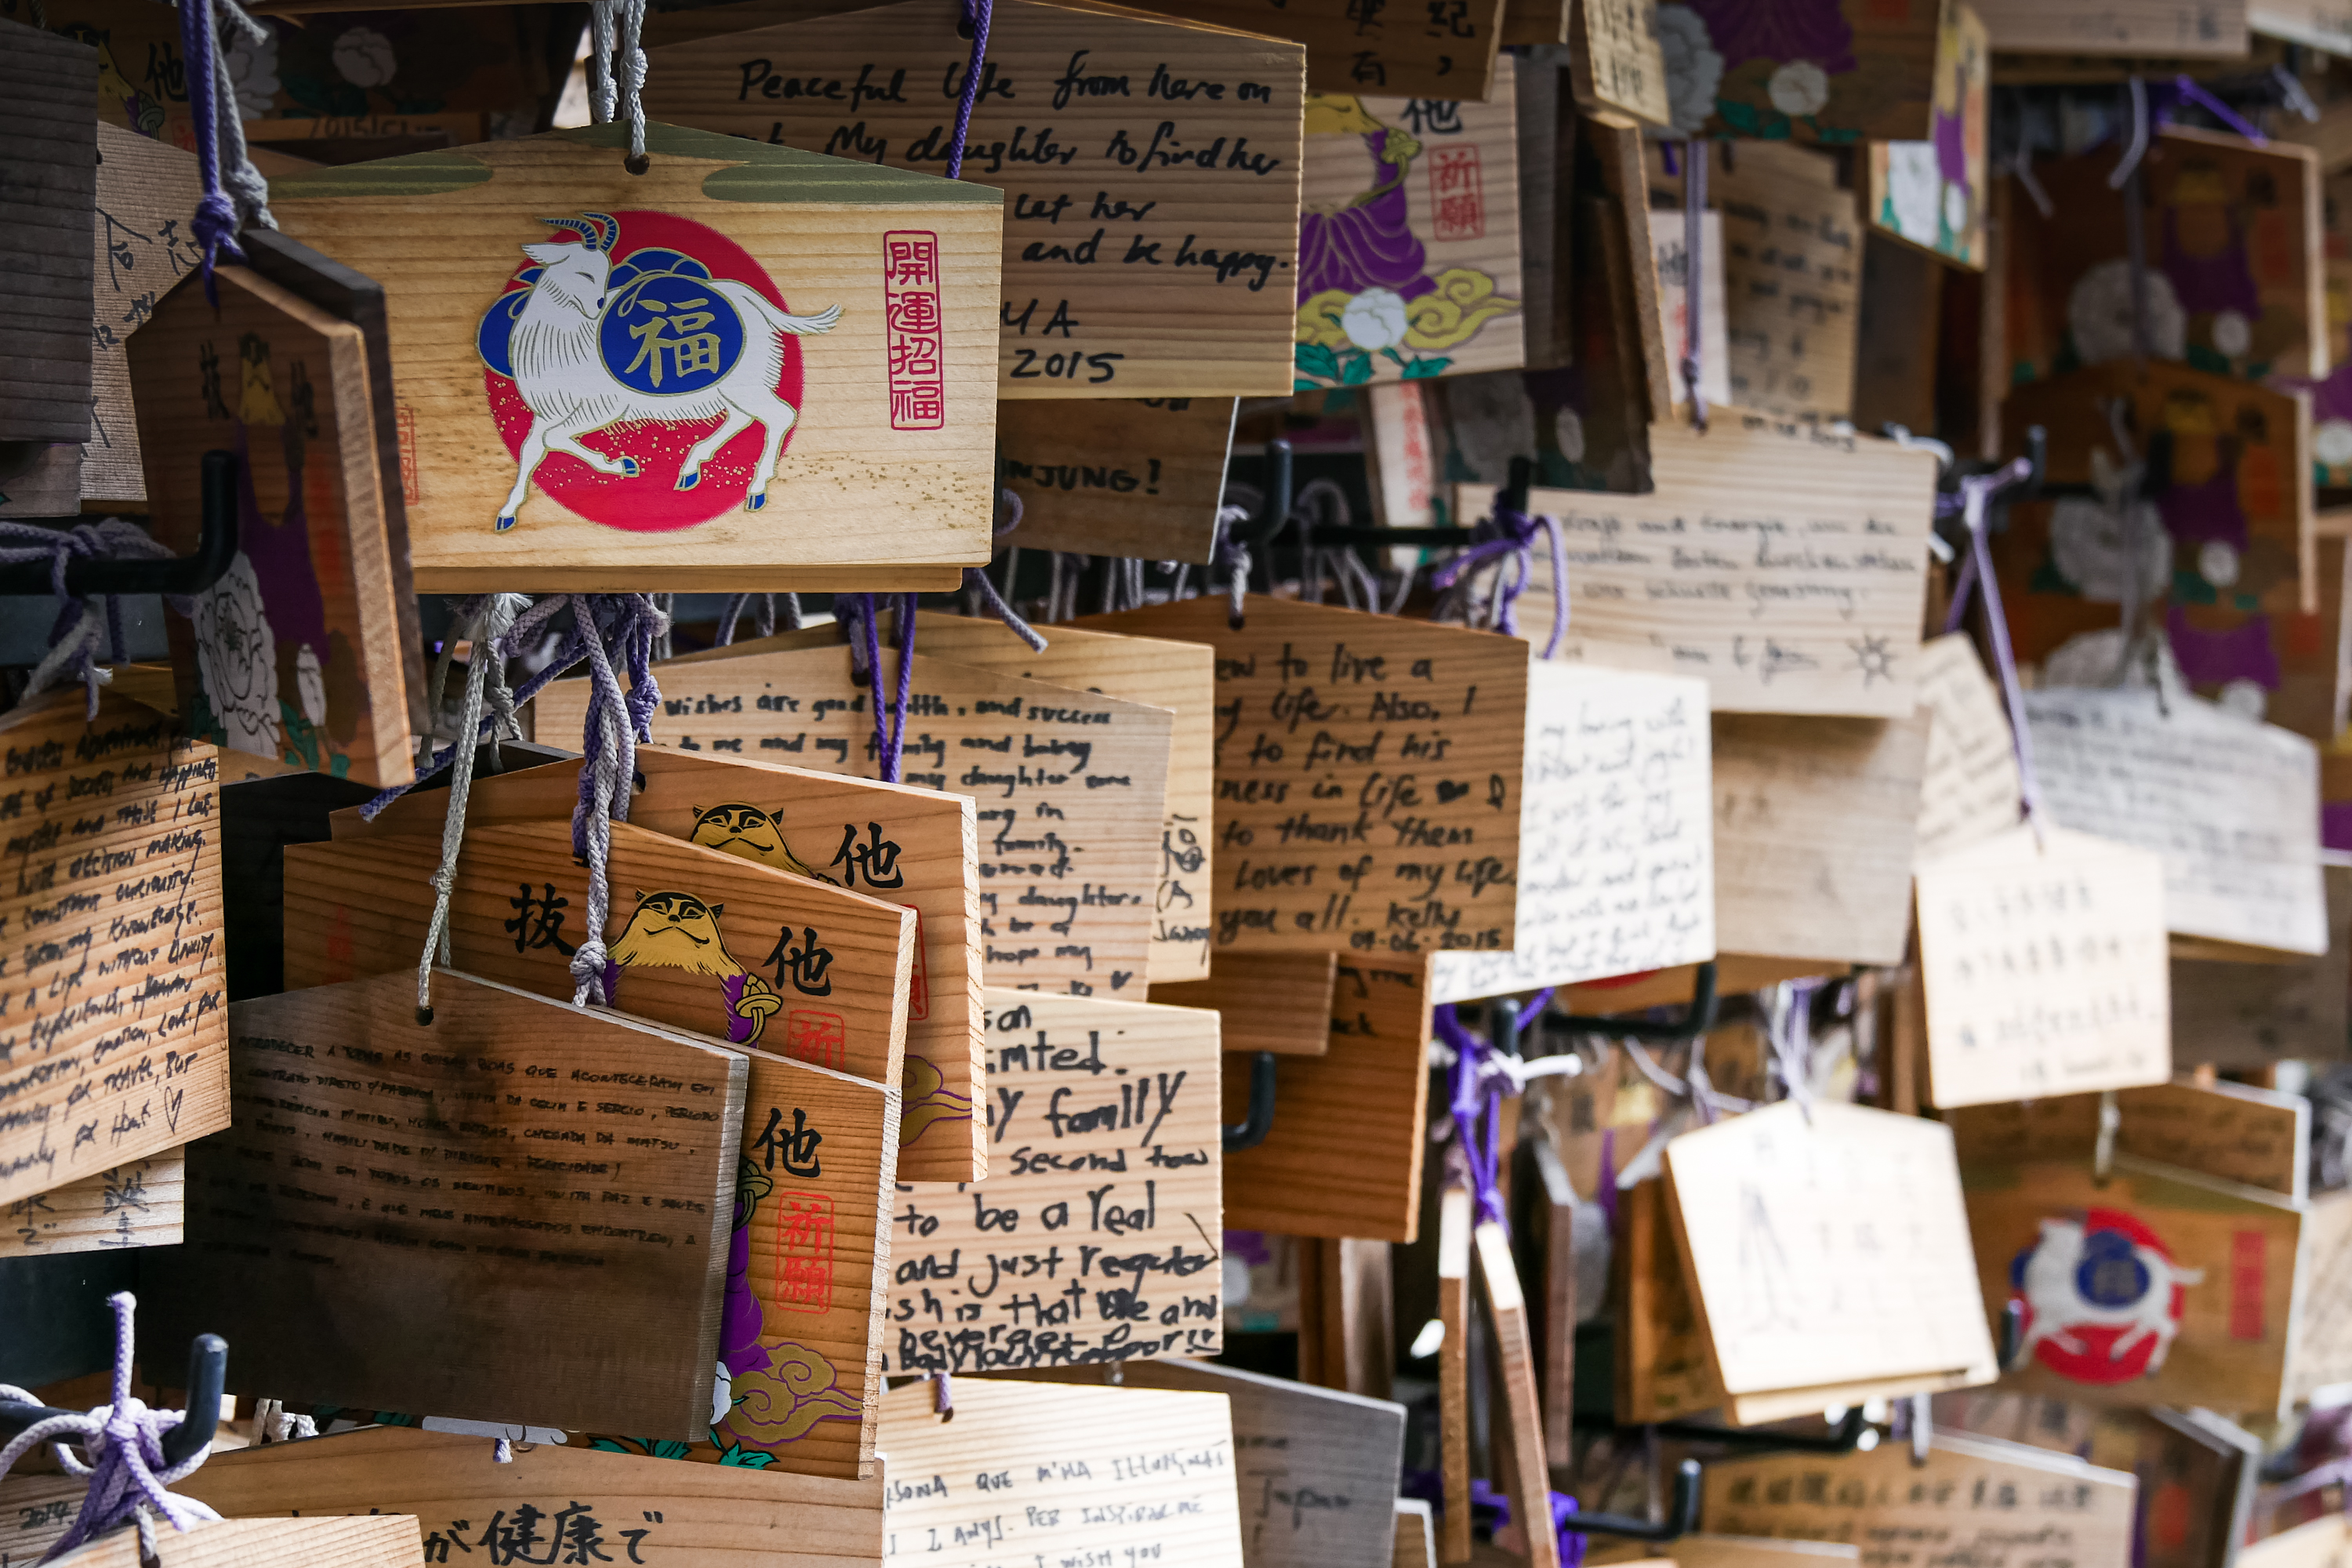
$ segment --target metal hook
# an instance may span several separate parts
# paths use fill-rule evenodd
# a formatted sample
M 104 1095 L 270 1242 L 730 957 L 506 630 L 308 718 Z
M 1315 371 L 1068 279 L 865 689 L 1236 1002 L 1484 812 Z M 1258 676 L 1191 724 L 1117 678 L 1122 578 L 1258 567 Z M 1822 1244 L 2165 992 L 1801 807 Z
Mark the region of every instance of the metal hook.
M 1629 1516 L 1601 1512 L 1570 1514 L 1564 1523 L 1564 1530 L 1583 1534 L 1603 1534 L 1654 1542 L 1672 1542 L 1696 1531 L 1699 1506 L 1701 1467 L 1696 1460 L 1685 1459 L 1677 1467 L 1672 1497 L 1664 1521 L 1655 1522 Z
M 100 561 L 80 557 L 68 558 L 65 573 L 66 592 L 75 597 L 130 595 L 194 595 L 210 588 L 226 574 L 238 549 L 237 468 L 235 455 L 223 449 L 205 452 L 200 468 L 201 533 L 195 552 L 192 555 L 157 560 Z M 47 596 L 54 592 L 54 575 L 50 564 L 37 562 L 0 568 L 0 595 Z M 65 531 L 87 520 L 78 515 L 19 520 Z
M 1568 1015 L 1557 1019 L 1560 1026 L 1571 1030 L 1653 1042 L 1683 1042 L 1701 1037 L 1717 1025 L 1718 1007 L 1717 963 L 1711 960 L 1697 965 L 1693 997 L 1681 1019 L 1662 1022 L 1634 1018 Z
M 1271 1051 L 1252 1052 L 1248 1104 L 1244 1121 L 1241 1124 L 1222 1126 L 1222 1146 L 1224 1153 L 1244 1151 L 1259 1146 L 1272 1131 L 1276 1089 L 1276 1058 Z
M 1860 1405 L 1850 1407 L 1830 1434 L 1817 1437 L 1762 1428 L 1744 1429 L 1697 1422 L 1679 1421 L 1658 1423 L 1655 1429 L 1659 1436 L 1679 1439 L 1708 1441 L 1742 1450 L 1744 1458 L 1769 1452 L 1794 1452 L 1840 1456 L 1855 1451 L 1869 1424 Z
M 184 1420 L 161 1436 L 160 1447 L 167 1467 L 182 1464 L 210 1442 L 216 1430 L 224 1391 L 227 1344 L 219 1335 L 205 1333 L 197 1335 L 191 1344 L 186 1382 L 186 1404 Z M 0 1433 L 14 1436 L 47 1418 L 84 1414 L 35 1405 L 0 1401 Z
M 1527 511 L 1534 468 L 1533 459 L 1526 457 L 1512 457 L 1508 462 L 1507 481 L 1496 500 L 1496 509 L 1523 514 Z

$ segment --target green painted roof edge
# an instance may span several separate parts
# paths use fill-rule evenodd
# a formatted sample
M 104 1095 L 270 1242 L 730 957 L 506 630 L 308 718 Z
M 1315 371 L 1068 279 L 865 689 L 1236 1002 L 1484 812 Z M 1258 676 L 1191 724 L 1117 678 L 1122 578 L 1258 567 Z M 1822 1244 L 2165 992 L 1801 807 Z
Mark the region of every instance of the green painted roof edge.
M 650 122 L 646 129 L 646 145 L 651 153 L 729 163 L 709 174 L 701 193 L 711 200 L 747 203 L 824 203 L 891 205 L 958 203 L 1001 206 L 1003 194 L 995 187 L 678 126 Z M 495 171 L 467 148 L 423 152 L 331 168 L 270 182 L 271 202 L 313 199 L 423 197 L 447 194 L 490 182 Z M 546 134 L 619 151 L 626 146 L 626 129 L 616 124 L 559 131 Z

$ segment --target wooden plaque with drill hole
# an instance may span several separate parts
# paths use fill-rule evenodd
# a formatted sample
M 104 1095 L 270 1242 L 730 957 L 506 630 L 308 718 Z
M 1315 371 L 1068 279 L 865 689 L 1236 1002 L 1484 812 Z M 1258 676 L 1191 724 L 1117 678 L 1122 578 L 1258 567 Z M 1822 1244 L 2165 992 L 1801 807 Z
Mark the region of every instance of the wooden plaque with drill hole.
M 890 1373 L 1003 1372 L 1144 1357 L 1213 1356 L 1223 1349 L 1218 1024 L 1214 1015 L 1191 1009 L 989 988 L 990 1140 L 992 1174 L 979 1184 L 900 1184 L 893 1220 L 897 1262 L 883 1370 Z M 1041 1302 L 1024 1282 L 1055 1280 L 1059 1293 Z
M 138 1531 L 128 1527 L 117 1529 L 55 1560 L 79 1568 L 398 1568 L 425 1563 L 417 1521 L 405 1515 L 377 1513 L 360 1517 L 270 1520 L 221 1520 L 200 1522 L 188 1531 L 158 1530 L 154 1553 L 144 1553 Z
M 1278 1055 L 1320 1057 L 1328 1050 L 1339 963 L 1338 954 L 1229 953 L 1217 957 L 1206 980 L 1155 987 L 1155 999 L 1164 1004 L 1216 1010 L 1223 1018 L 1222 1043 L 1226 1052 L 1271 1052 Z
M 616 821 L 611 828 L 604 996 L 608 1005 L 660 1024 L 738 1043 L 893 1086 L 899 1082 L 916 921 L 911 910 Z M 569 1001 L 577 984 L 569 963 L 585 932 L 588 872 L 574 861 L 568 824 L 526 822 L 468 829 L 448 926 L 457 964 L 485 978 Z M 288 985 L 329 984 L 404 965 L 413 969 L 435 902 L 427 868 L 436 864 L 438 839 L 370 837 L 288 847 L 285 880 L 285 972 Z
M 1255 595 L 1244 601 L 1244 626 L 1233 628 L 1224 599 L 1206 597 L 1089 619 L 1099 629 L 1209 644 L 1216 652 L 1215 944 L 1220 952 L 1343 952 L 1400 958 L 1444 951 L 1503 952 L 1514 945 L 1529 673 L 1527 644 L 1486 633 Z
M 986 65 L 963 155 L 962 179 L 1005 193 L 998 398 L 1280 396 L 1288 394 L 1306 52 L 1296 43 L 1129 8 L 1003 0 L 990 18 Z M 971 43 L 959 34 L 957 0 L 897 0 L 867 8 L 801 17 L 655 48 L 646 81 L 646 111 L 664 121 L 898 170 L 945 173 Z
M 970 795 L 977 804 L 982 958 L 988 982 L 1023 988 L 1049 985 L 1070 994 L 1142 994 L 1149 958 L 1173 715 L 1163 710 L 916 653 L 902 776 L 908 784 Z M 752 652 L 668 661 L 656 668 L 671 695 L 652 721 L 656 742 L 688 752 L 753 755 L 862 776 L 876 770 L 869 689 L 853 680 L 848 650 L 838 644 L 810 646 L 804 634 L 787 634 Z M 536 699 L 540 724 L 575 733 L 584 710 L 587 682 L 558 682 Z M 882 679 L 888 690 L 898 656 L 884 652 Z
M 194 617 L 167 616 L 180 708 L 193 732 L 229 750 L 379 786 L 413 778 L 407 684 L 419 676 L 417 653 L 404 642 L 382 489 L 397 479 L 379 472 L 364 336 L 357 325 L 338 320 L 249 268 L 216 269 L 217 309 L 194 272 L 166 294 L 128 347 L 154 536 L 181 553 L 194 553 L 202 532 L 200 472 L 205 452 L 227 449 L 239 460 L 237 552 L 221 580 L 197 596 Z
M 201 250 L 192 228 L 200 190 L 197 163 L 190 152 L 101 120 L 97 123 L 97 175 L 91 325 L 91 427 L 81 454 L 82 499 L 139 510 L 147 499 L 126 346 L 174 280 L 200 265 Z
M 178 1245 L 184 1234 L 186 1160 L 184 1147 L 173 1147 L 131 1160 L 104 1172 L 0 1205 L 0 1259 L 131 1247 Z
M 985 1129 L 971 1112 L 982 1095 L 980 973 L 973 807 L 963 798 L 803 769 L 654 747 L 637 750 L 630 825 L 799 875 L 846 887 L 916 911 L 918 938 L 908 996 L 898 1175 L 908 1181 L 973 1181 L 986 1173 Z M 475 778 L 466 808 L 469 830 L 512 823 L 567 821 L 577 802 L 579 762 L 566 761 Z M 330 819 L 337 839 L 403 835 L 440 838 L 447 795 L 438 791 L 409 794 L 366 824 L 354 806 Z
M 1277 1064 L 1276 1110 L 1271 1131 L 1258 1146 L 1225 1155 L 1227 1226 L 1302 1237 L 1347 1237 L 1410 1242 L 1417 1237 L 1428 1077 L 1425 1058 L 1430 1007 L 1423 967 L 1340 960 L 1331 1006 L 1328 1047 L 1321 1057 L 1285 1057 Z M 1250 1074 L 1230 1069 L 1223 1079 L 1224 1122 L 1239 1126 L 1246 1118 Z
M 650 172 L 627 173 L 622 128 L 608 125 L 353 164 L 275 184 L 272 208 L 289 235 L 383 282 L 388 298 L 410 535 L 419 591 L 451 593 L 591 589 L 950 588 L 990 554 L 1002 195 L 991 188 L 668 126 L 650 129 Z
M 1206 564 L 1215 549 L 1218 515 L 1238 402 L 1225 397 L 1171 397 L 1148 399 L 1014 400 L 999 404 L 1000 479 L 1024 503 L 1020 526 L 1007 545 Z
M 233 1127 L 193 1146 L 191 1178 L 198 1192 L 182 1263 L 146 1294 L 144 1331 L 161 1342 L 218 1331 L 238 1346 L 232 1385 L 291 1400 L 694 1440 L 709 1429 L 747 1079 L 745 1056 L 713 1044 L 443 970 L 433 977 L 433 1023 L 419 1023 L 415 978 L 406 972 L 240 1001 L 230 1008 Z M 516 1359 L 507 1328 L 537 1329 L 532 1354 Z
M 382 1426 L 299 1442 L 257 1446 L 216 1456 L 176 1489 L 233 1516 L 367 1514 L 386 1507 L 413 1514 L 429 1563 L 482 1553 L 529 1512 L 551 1539 L 593 1542 L 610 1560 L 684 1568 L 758 1568 L 783 1557 L 818 1568 L 847 1568 L 877 1561 L 884 1551 L 882 1479 L 821 1479 L 772 1467 L 695 1464 L 573 1444 L 516 1442 L 509 1463 L 498 1463 L 488 1437 Z
M 52 31 L 11 20 L 0 24 L 0 141 L 10 149 L 8 189 L 0 199 L 0 247 L 12 287 L 0 321 L 5 342 L 0 363 L 0 443 L 84 443 L 92 434 L 93 217 L 97 190 L 96 97 L 101 51 Z
M 0 715 L 0 827 L 14 883 L 0 894 L 0 931 L 11 933 L 13 968 L 0 981 L 0 1204 L 26 1198 L 108 1172 L 226 1126 L 229 1121 L 216 751 L 182 738 L 175 722 L 150 707 L 106 692 L 92 721 L 79 682 Z

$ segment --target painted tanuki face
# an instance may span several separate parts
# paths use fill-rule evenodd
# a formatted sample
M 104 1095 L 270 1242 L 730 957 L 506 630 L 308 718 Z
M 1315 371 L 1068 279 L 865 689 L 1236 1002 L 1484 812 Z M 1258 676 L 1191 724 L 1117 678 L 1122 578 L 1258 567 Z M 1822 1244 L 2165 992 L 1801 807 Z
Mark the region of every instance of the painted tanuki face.
M 745 858 L 764 861 L 786 858 L 789 853 L 778 824 L 767 812 L 755 805 L 737 803 L 718 805 L 708 809 L 696 808 L 696 821 L 688 839 L 693 843 Z
M 622 966 L 670 968 L 698 973 L 730 975 L 740 971 L 725 951 L 718 921 L 724 907 L 677 890 L 642 893 L 626 926 L 611 948 L 612 960 Z

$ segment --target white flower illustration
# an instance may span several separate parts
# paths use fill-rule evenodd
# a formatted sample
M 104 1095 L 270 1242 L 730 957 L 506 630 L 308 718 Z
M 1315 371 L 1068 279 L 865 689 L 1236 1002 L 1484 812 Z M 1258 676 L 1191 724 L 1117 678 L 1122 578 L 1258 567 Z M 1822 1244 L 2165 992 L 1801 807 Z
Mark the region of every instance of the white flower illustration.
M 1555 414 L 1554 426 L 1556 444 L 1563 458 L 1571 462 L 1582 462 L 1587 447 L 1586 433 L 1580 416 L 1576 410 L 1563 405 Z
M 1897 231 L 1906 238 L 1920 244 L 1931 244 L 1936 237 L 1938 199 L 1941 177 L 1935 143 L 1920 142 L 1901 142 L 1887 144 L 1886 189 Z
M 2050 529 L 2052 552 L 2058 571 L 2092 603 L 2122 603 L 2132 584 L 2126 534 L 2121 519 L 2098 500 L 2082 497 L 2059 499 L 2053 510 Z M 2155 503 L 2143 500 L 2130 503 L 2141 550 L 2137 585 L 2140 599 L 2151 598 L 2165 587 L 2170 576 L 2170 542 Z
M 1409 326 L 1405 302 L 1394 290 L 1376 287 L 1366 290 L 1350 299 L 1341 312 L 1341 328 L 1350 342 L 1362 349 L 1375 352 L 1393 346 L 1402 339 Z
M 2215 315 L 2210 327 L 2210 337 L 2214 347 L 2222 354 L 2234 358 L 2244 355 L 2252 345 L 2252 325 L 2242 312 L 2232 310 L 2225 310 Z
M 1665 5 L 1657 7 L 1657 32 L 1664 66 L 1673 131 L 1686 136 L 1697 134 L 1714 112 L 1716 99 L 1724 69 L 1724 58 L 1713 47 L 1705 19 L 1686 5 Z
M 709 1423 L 715 1428 L 725 1419 L 732 1408 L 731 1374 L 723 1359 L 716 1362 Z
M 336 39 L 331 49 L 332 64 L 348 82 L 362 88 L 381 86 L 391 80 L 398 67 L 392 43 L 383 33 L 361 25 L 345 29 Z
M 2238 552 L 2225 541 L 2210 540 L 2200 545 L 2198 555 L 2199 574 L 2215 588 L 2229 588 L 2236 583 L 2240 574 L 2241 563 Z
M 306 643 L 299 651 L 297 660 L 297 677 L 299 705 L 306 718 L 313 727 L 323 727 L 326 719 L 327 700 L 323 676 L 318 653 Z
M 2226 682 L 2217 696 L 2220 706 L 2251 720 L 2260 721 L 2264 717 L 2267 702 L 2267 692 L 2257 681 L 2242 678 Z
M 2313 450 L 2319 461 L 2330 468 L 2339 468 L 2352 463 L 2352 420 L 2337 417 L 2321 422 L 2315 430 Z
M 278 73 L 278 37 L 271 22 L 261 23 L 265 37 L 258 45 L 240 36 L 227 50 L 225 60 L 243 121 L 261 119 L 271 110 L 281 86 Z
M 1948 183 L 1943 186 L 1943 216 L 1945 225 L 1957 239 L 1964 237 L 1969 230 L 1969 201 L 1968 190 L 1959 183 Z
M 1816 113 L 1829 102 L 1829 77 L 1822 68 L 1809 60 L 1786 61 L 1773 72 L 1768 83 L 1768 94 L 1775 109 L 1793 119 Z
M 239 552 L 223 578 L 199 597 L 195 618 L 198 664 L 202 684 L 231 748 L 273 758 L 278 754 L 280 728 L 275 642 L 263 604 L 261 589 L 249 557 Z
M 2068 321 L 2076 353 L 2084 364 L 2098 364 L 2134 353 L 2131 268 L 2126 258 L 2114 258 L 2088 268 L 2075 283 L 2069 299 Z M 2144 268 L 2150 353 L 2161 359 L 2185 358 L 2187 319 L 2170 282 L 2163 274 Z

